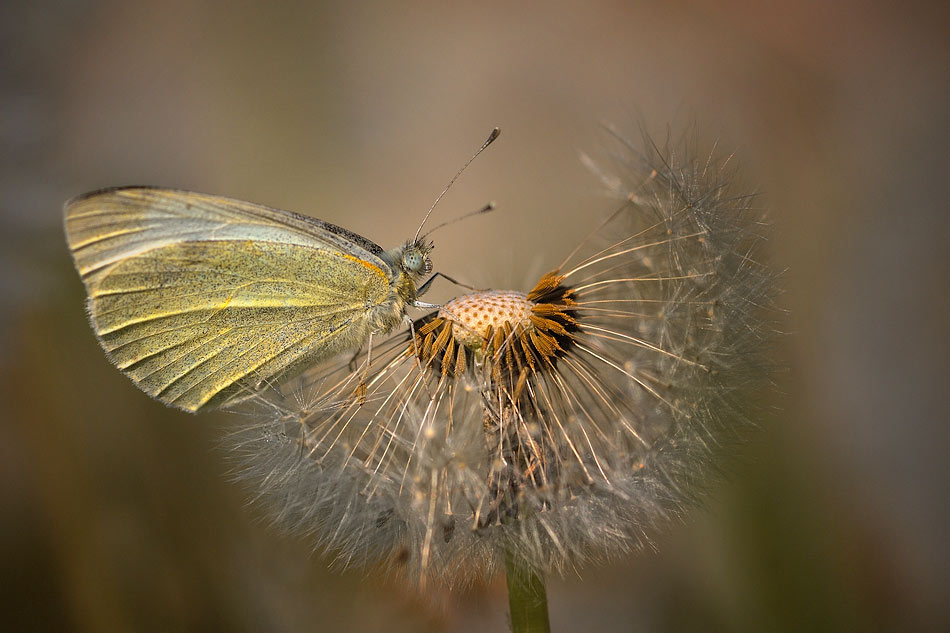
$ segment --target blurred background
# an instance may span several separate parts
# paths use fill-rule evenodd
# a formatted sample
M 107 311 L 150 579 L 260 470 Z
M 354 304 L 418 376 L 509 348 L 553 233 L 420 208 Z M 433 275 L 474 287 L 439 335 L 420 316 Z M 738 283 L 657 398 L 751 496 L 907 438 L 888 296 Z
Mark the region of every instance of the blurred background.
M 306 541 L 270 530 L 245 487 L 230 480 L 227 452 L 220 446 L 228 418 L 175 412 L 144 396 L 105 359 L 85 319 L 83 289 L 63 241 L 60 207 L 67 197 L 107 185 L 154 184 L 218 193 L 315 215 L 390 247 L 408 238 L 439 191 L 495 124 L 503 128 L 502 138 L 467 171 L 436 211 L 443 220 L 495 200 L 499 211 L 437 232 L 436 268 L 477 286 L 520 287 L 561 260 L 591 220 L 614 208 L 577 157 L 606 147 L 603 121 L 635 134 L 642 118 L 655 133 L 691 124 L 736 153 L 751 188 L 761 190 L 776 223 L 775 264 L 789 270 L 782 305 L 790 311 L 778 414 L 757 433 L 704 508 L 657 540 L 657 549 L 549 582 L 550 612 L 555 631 L 950 631 L 950 547 L 946 546 L 950 495 L 946 401 L 948 369 L 947 199 L 950 92 L 946 5 L 869 2 L 570 2 L 522 3 L 367 2 L 5 1 L 0 12 L 0 514 L 0 629 L 8 631 L 507 631 L 505 581 L 418 597 L 377 572 L 339 569 Z M 456 291 L 438 283 L 431 300 L 444 300 Z

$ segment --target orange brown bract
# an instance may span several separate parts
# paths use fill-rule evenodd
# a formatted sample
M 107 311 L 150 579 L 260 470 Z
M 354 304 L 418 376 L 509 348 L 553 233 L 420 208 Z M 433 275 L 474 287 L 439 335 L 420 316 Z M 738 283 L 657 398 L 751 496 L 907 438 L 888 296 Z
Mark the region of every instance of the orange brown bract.
M 576 304 L 570 298 L 570 290 L 559 286 L 563 278 L 553 272 L 544 276 L 528 294 L 512 291 L 487 290 L 456 298 L 446 303 L 440 310 L 438 316 L 417 330 L 414 347 L 421 361 L 427 364 L 437 362 L 443 373 L 462 374 L 469 361 L 468 354 L 478 359 L 488 359 L 495 379 L 501 378 L 503 372 L 522 383 L 528 371 L 533 371 L 542 365 L 551 366 L 558 352 L 563 352 L 571 339 L 570 331 L 576 329 L 576 322 L 571 313 Z

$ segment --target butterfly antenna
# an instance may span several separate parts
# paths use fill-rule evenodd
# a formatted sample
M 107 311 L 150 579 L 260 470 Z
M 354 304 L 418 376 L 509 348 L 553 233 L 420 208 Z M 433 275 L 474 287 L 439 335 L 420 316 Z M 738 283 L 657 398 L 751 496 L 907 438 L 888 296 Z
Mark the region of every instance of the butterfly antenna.
M 444 227 L 474 216 L 484 214 L 493 211 L 496 207 L 496 203 L 492 200 L 480 209 L 463 214 L 453 219 L 444 222 L 431 229 L 420 238 L 425 241 L 427 237 L 436 231 Z
M 436 199 L 426 214 L 417 231 L 413 239 L 413 242 L 417 241 L 423 227 L 434 209 L 445 194 L 465 169 L 471 164 L 473 160 L 493 142 L 500 136 L 500 128 L 495 127 L 492 131 L 487 139 L 481 146 L 453 177 Z

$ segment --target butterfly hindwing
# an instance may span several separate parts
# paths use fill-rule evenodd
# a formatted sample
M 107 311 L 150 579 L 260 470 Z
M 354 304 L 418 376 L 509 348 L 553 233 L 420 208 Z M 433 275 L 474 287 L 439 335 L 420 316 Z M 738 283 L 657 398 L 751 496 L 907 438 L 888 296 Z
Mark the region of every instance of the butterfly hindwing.
M 390 268 L 363 245 L 376 246 L 364 239 L 359 245 L 344 235 L 326 229 L 328 225 L 300 216 L 225 198 L 165 190 L 123 189 L 84 197 L 67 205 L 67 237 L 89 295 L 90 316 L 96 333 L 111 359 L 143 390 L 166 403 L 191 411 L 224 403 L 231 397 L 281 375 L 308 359 L 321 358 L 363 341 L 369 335 L 366 311 L 392 298 Z

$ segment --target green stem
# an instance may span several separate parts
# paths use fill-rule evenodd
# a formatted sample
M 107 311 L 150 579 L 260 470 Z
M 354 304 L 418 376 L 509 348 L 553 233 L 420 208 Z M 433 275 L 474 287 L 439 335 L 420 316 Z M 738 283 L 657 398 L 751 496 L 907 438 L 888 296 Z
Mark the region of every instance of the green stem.
M 550 628 L 547 607 L 546 590 L 544 580 L 541 576 L 525 564 L 524 560 L 507 551 L 506 556 L 506 569 L 512 633 L 550 633 Z

